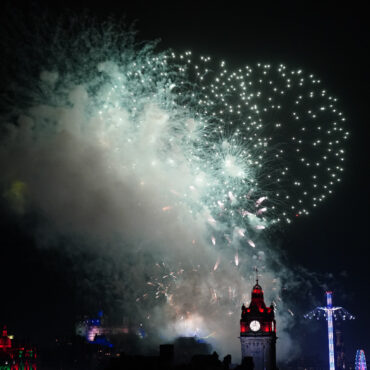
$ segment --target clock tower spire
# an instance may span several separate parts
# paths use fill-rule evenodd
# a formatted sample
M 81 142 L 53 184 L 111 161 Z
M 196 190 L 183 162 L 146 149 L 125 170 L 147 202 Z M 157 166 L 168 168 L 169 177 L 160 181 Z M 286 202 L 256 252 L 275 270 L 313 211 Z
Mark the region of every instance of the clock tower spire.
M 248 307 L 242 306 L 242 310 L 240 324 L 240 337 L 242 354 L 242 358 L 249 357 L 253 357 L 254 366 L 254 370 L 276 370 L 276 324 L 274 314 L 274 306 L 266 307 L 264 300 L 264 294 L 262 288 L 258 282 L 258 272 L 256 269 L 256 283 L 253 288 L 251 295 L 251 301 Z

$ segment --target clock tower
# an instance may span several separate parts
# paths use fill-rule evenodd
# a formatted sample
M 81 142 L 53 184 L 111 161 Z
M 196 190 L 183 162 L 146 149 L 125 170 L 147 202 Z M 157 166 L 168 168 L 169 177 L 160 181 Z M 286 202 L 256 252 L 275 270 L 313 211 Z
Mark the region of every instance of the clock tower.
M 276 370 L 276 324 L 274 314 L 274 306 L 266 307 L 264 300 L 263 291 L 257 279 L 252 291 L 251 303 L 248 307 L 242 306 L 242 310 L 240 324 L 240 339 L 241 343 L 242 359 L 246 357 L 253 357 L 254 370 Z

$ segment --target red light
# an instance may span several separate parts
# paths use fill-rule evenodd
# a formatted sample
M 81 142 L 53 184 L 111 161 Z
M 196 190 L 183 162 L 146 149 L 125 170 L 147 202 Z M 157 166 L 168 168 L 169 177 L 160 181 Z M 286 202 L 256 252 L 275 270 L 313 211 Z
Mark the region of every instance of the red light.
M 242 322 L 241 325 L 241 333 L 245 333 L 246 331 L 246 323 Z
M 299 217 L 299 214 L 294 215 L 297 217 Z
M 265 311 L 264 310 L 263 308 L 259 308 L 259 310 L 261 313 Z

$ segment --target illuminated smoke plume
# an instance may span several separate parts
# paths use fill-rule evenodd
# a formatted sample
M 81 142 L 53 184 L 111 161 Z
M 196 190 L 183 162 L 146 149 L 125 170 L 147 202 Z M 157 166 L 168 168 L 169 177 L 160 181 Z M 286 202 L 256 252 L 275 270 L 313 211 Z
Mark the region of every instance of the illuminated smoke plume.
M 111 265 L 97 261 L 94 268 L 78 261 L 75 268 L 90 271 L 92 282 L 97 271 L 114 281 L 114 294 L 120 298 L 116 305 L 133 323 L 161 341 L 181 335 L 195 335 L 206 338 L 223 354 L 231 353 L 237 361 L 241 351 L 238 336 L 241 304 L 249 299 L 255 267 L 259 267 L 268 305 L 272 299 L 277 306 L 277 319 L 282 355 L 290 351 L 289 337 L 283 332 L 292 322 L 287 308 L 280 298 L 282 273 L 290 274 L 278 261 L 277 255 L 266 247 L 262 238 L 272 227 L 281 227 L 295 217 L 306 214 L 326 198 L 340 179 L 344 150 L 341 143 L 349 136 L 334 97 L 323 89 L 318 78 L 282 65 L 259 64 L 229 71 L 225 62 L 212 62 L 209 57 L 194 58 L 190 53 L 156 52 L 153 44 L 135 45 L 133 36 L 110 23 L 101 27 L 88 25 L 86 21 L 72 21 L 69 28 L 63 25 L 44 39 L 35 37 L 21 57 L 31 63 L 12 83 L 12 94 L 3 108 L 2 125 L 3 131 L 0 162 L 2 192 L 12 209 L 21 215 L 31 211 L 40 216 L 43 235 L 67 238 L 77 250 L 90 243 L 100 256 L 113 256 Z M 278 273 L 271 264 L 279 265 Z

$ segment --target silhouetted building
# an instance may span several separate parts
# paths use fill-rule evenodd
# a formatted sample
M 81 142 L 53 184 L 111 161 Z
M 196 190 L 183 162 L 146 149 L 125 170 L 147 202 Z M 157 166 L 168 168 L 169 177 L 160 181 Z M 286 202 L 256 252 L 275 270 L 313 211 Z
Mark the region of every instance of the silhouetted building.
M 170 369 L 173 367 L 174 361 L 174 345 L 172 344 L 162 344 L 164 345 L 160 345 L 160 368 L 163 369 Z
M 201 351 L 209 350 L 210 346 L 204 346 L 205 343 L 199 343 L 193 338 L 178 338 L 174 344 L 165 344 L 160 346 L 159 356 L 149 356 L 127 355 L 123 353 L 111 359 L 110 363 L 106 370 L 137 370 L 141 369 L 156 370 L 229 370 L 231 362 L 231 356 L 227 355 L 221 362 L 217 353 L 207 354 L 197 353 L 197 349 Z M 178 362 L 175 361 L 176 351 L 178 356 L 180 355 Z
M 174 342 L 174 360 L 175 364 L 189 364 L 194 355 L 209 355 L 211 352 L 211 345 L 194 337 L 178 337 Z

